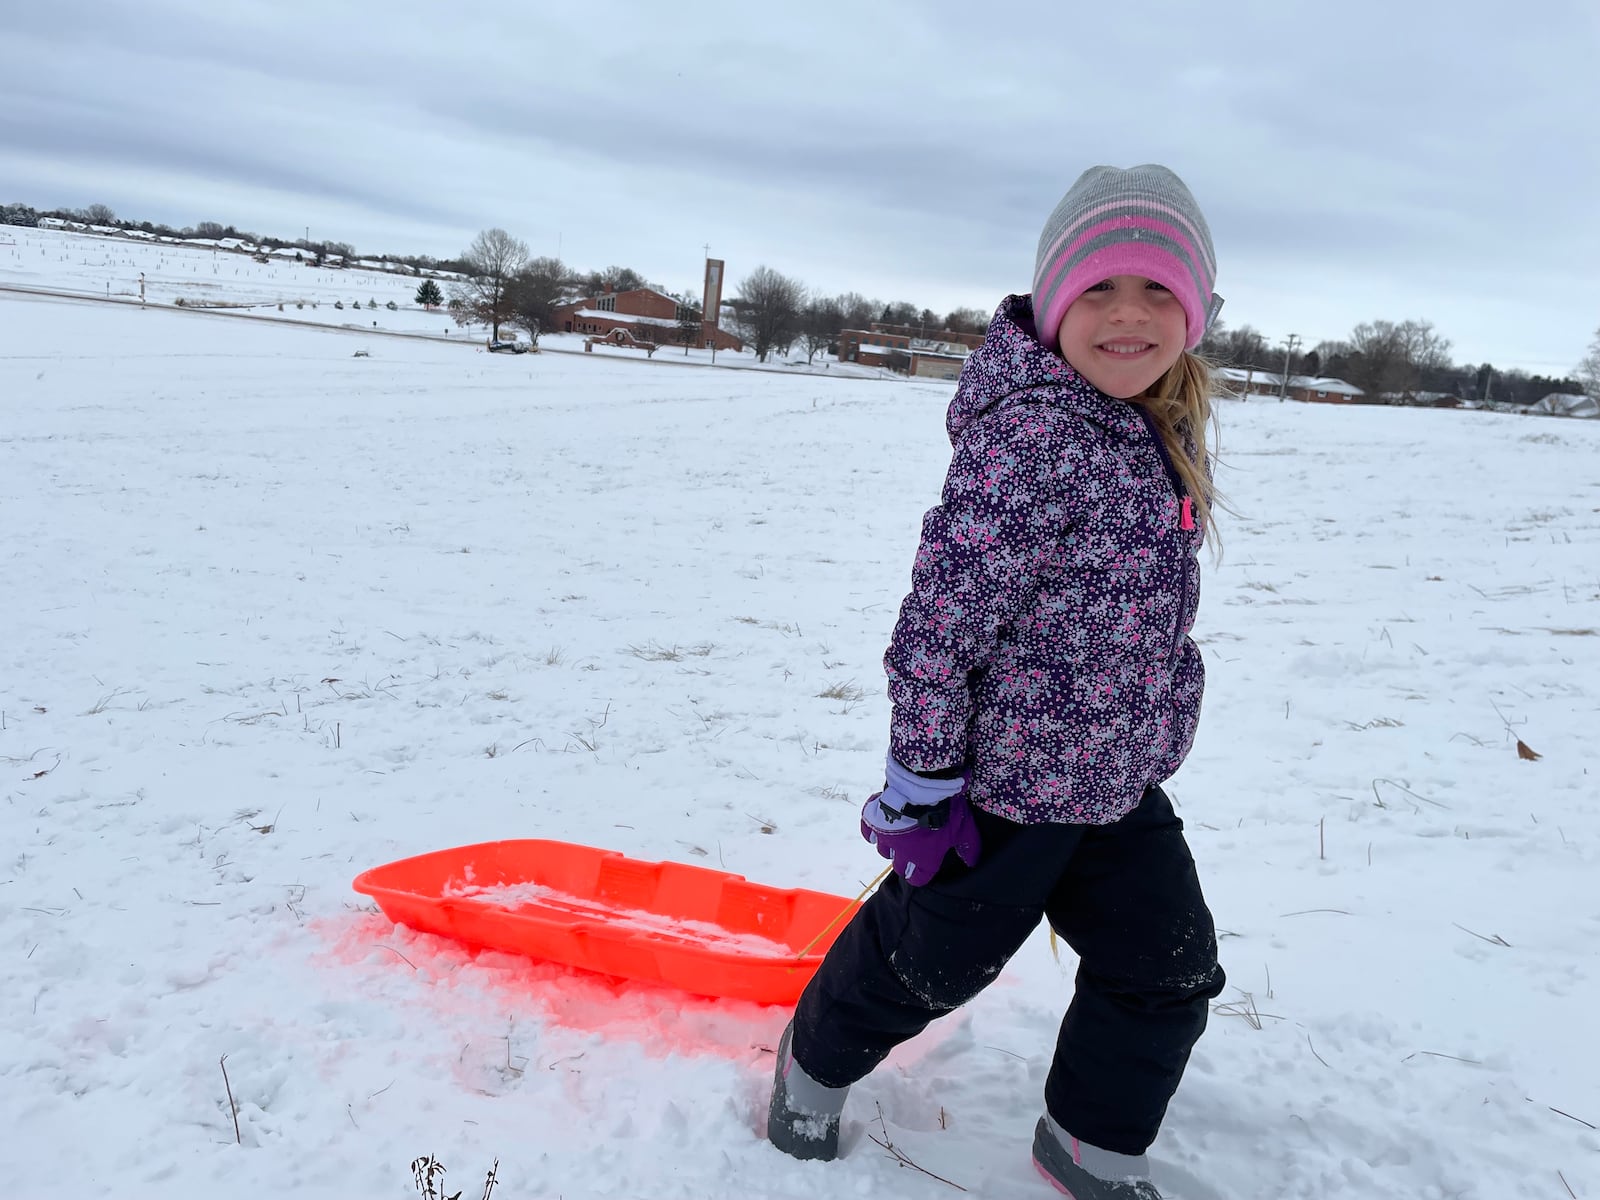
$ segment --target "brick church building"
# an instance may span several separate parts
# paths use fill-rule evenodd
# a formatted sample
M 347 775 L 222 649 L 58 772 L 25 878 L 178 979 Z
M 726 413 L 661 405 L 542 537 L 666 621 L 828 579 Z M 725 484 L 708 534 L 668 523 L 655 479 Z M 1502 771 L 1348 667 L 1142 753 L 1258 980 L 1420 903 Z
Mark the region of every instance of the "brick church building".
M 715 322 L 701 320 L 698 310 L 688 308 L 669 296 L 649 287 L 583 298 L 557 308 L 553 312 L 554 326 L 551 332 L 583 334 L 602 337 L 619 328 L 626 329 L 635 339 L 665 346 L 681 345 L 679 330 L 685 321 L 694 320 L 699 326 L 697 344 L 703 348 L 737 351 L 744 348 L 741 340 L 718 327 Z

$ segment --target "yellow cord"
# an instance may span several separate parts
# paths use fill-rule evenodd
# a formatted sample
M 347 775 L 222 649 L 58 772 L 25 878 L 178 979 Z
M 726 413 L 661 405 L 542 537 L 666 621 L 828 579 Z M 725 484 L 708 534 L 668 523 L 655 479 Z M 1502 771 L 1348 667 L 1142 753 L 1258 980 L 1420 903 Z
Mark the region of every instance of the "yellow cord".
M 796 958 L 801 959 L 831 930 L 872 892 L 886 878 L 893 868 L 892 864 L 887 867 L 860 892 L 857 897 L 846 906 L 804 947 L 797 953 Z
M 892 864 L 887 867 L 874 879 L 814 937 L 796 955 L 796 959 L 803 959 L 812 948 L 849 913 L 883 882 L 892 869 Z M 1052 926 L 1049 930 L 1049 948 L 1054 959 L 1059 964 L 1061 960 L 1058 935 Z

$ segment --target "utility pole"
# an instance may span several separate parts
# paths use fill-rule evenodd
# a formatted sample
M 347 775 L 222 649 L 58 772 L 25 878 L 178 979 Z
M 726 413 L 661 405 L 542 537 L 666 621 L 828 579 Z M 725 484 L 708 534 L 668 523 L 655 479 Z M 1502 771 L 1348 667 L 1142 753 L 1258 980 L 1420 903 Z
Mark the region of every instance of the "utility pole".
M 1279 399 L 1281 404 L 1285 399 L 1288 386 L 1290 361 L 1300 342 L 1299 335 L 1291 333 L 1285 341 L 1285 353 L 1284 366 L 1280 381 Z

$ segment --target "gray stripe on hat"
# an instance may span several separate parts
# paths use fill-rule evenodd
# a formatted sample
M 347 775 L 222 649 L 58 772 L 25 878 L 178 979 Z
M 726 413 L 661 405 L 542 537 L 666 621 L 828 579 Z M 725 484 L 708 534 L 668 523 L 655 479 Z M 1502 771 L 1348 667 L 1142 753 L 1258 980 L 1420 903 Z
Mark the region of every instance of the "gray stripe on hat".
M 1149 229 L 1124 227 L 1109 230 L 1091 239 L 1066 260 L 1052 260 L 1048 265 L 1050 270 L 1057 275 L 1056 281 L 1045 294 L 1035 297 L 1036 310 L 1041 311 L 1049 307 L 1050 300 L 1080 263 L 1098 251 L 1135 241 L 1160 249 L 1189 275 L 1203 305 L 1211 294 L 1208 282 L 1204 280 L 1192 258 L 1184 246 L 1170 237 Z
M 1212 276 L 1197 289 L 1205 296 L 1211 292 L 1216 270 L 1215 255 L 1208 225 L 1193 196 L 1181 179 L 1167 168 L 1154 164 L 1146 164 L 1127 169 L 1096 165 L 1083 173 L 1046 220 L 1036 251 L 1035 281 L 1044 277 L 1049 252 L 1064 231 L 1091 210 L 1107 204 L 1123 209 L 1158 204 L 1173 210 L 1173 214 L 1161 212 L 1139 213 L 1163 220 L 1173 220 L 1176 213 L 1180 224 L 1188 224 L 1202 261 L 1202 272 Z M 1098 219 L 1105 219 L 1122 213 L 1105 213 Z M 1186 249 L 1180 256 L 1190 258 Z

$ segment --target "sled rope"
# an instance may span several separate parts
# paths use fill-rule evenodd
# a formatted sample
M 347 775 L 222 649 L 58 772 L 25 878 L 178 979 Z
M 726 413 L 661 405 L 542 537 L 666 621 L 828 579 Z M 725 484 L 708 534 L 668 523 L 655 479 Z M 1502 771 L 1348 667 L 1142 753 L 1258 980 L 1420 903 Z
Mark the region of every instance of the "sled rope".
M 855 899 L 848 904 L 809 942 L 796 955 L 796 959 L 803 959 L 812 948 L 849 913 L 858 905 L 886 878 L 893 868 L 892 864 L 887 867 L 862 890 Z

